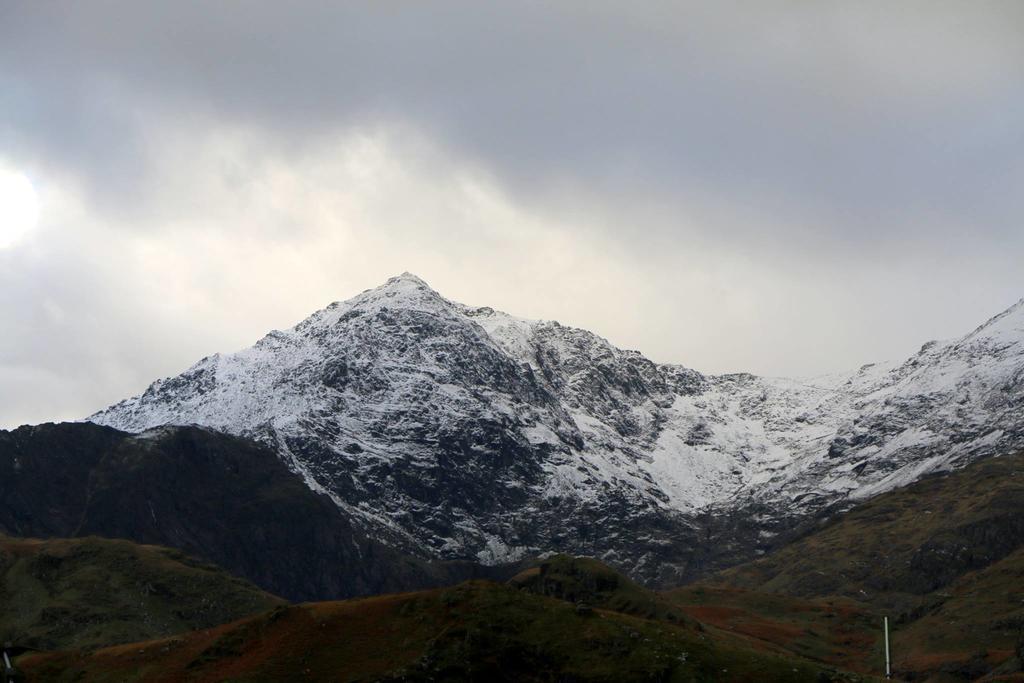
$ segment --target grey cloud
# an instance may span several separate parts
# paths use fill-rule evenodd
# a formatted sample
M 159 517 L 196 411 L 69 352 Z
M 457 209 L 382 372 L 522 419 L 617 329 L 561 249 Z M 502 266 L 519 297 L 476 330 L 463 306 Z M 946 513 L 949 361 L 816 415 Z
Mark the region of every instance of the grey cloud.
M 34 265 L 0 252 L 2 314 L 17 330 L 0 347 L 0 373 L 27 388 L 40 407 L 18 413 L 6 391 L 0 415 L 44 414 L 45 394 L 86 392 L 67 404 L 82 413 L 157 374 L 176 371 L 199 355 L 248 343 L 261 325 L 287 325 L 308 309 L 410 268 L 453 297 L 588 326 L 658 357 L 713 370 L 816 371 L 897 355 L 928 337 L 954 333 L 1023 295 L 1016 265 L 1024 247 L 1024 46 L 1020 3 L 780 2 L 548 3 L 9 2 L 0 7 L 0 158 L 27 168 L 72 194 L 81 189 L 82 216 L 51 223 L 44 235 L 78 234 L 63 250 L 47 246 Z M 195 267 L 182 244 L 206 240 L 225 253 L 242 245 L 310 258 L 336 248 L 323 268 L 351 269 L 351 276 L 325 275 L 247 327 L 240 317 L 217 321 L 214 310 L 260 288 L 233 265 Z M 369 177 L 415 210 L 360 196 L 358 172 L 331 165 L 337 140 L 390 134 L 389 163 L 409 165 L 417 179 L 374 170 Z M 125 303 L 120 269 L 134 277 L 160 279 L 156 295 L 184 303 L 154 313 L 142 298 Z M 460 179 L 465 174 L 501 195 L 496 206 L 466 217 Z M 343 241 L 313 224 L 326 218 L 306 205 L 321 203 L 344 216 L 336 232 L 361 219 L 378 238 L 355 232 Z M 548 243 L 582 256 L 554 261 L 572 272 L 543 274 L 551 255 L 526 253 Z M 172 252 L 177 272 L 148 272 L 139 253 Z M 610 285 L 589 293 L 577 281 L 612 267 L 621 300 Z M 282 201 L 304 202 L 300 208 L 260 202 L 259 188 L 281 180 Z M 191 319 L 208 331 L 189 343 L 173 343 L 168 335 Z M 510 283 L 484 289 L 490 300 L 472 300 L 481 287 L 462 283 L 496 274 Z M 227 153 L 210 152 L 223 132 L 243 136 Z M 495 248 L 524 251 L 508 264 L 492 263 Z M 546 304 L 544 287 L 573 291 L 573 297 Z M 472 226 L 472 215 L 501 223 L 501 231 Z M 89 386 L 91 367 L 102 367 L 107 379 Z M 518 229 L 508 212 L 537 226 Z
M 114 193 L 114 204 L 139 195 L 148 129 L 163 122 L 222 117 L 268 128 L 293 145 L 317 145 L 323 134 L 388 119 L 408 121 L 486 165 L 526 196 L 535 198 L 556 179 L 568 176 L 599 194 L 640 188 L 666 194 L 727 190 L 750 205 L 782 217 L 796 205 L 840 239 L 880 239 L 896 230 L 916 233 L 913 216 L 937 210 L 1009 235 L 1023 207 L 1008 181 L 1023 173 L 1024 55 L 1020 46 L 1021 10 L 1014 4 L 961 5 L 936 3 L 902 5 L 866 3 L 773 3 L 761 8 L 723 2 L 715 12 L 700 4 L 633 6 L 628 13 L 611 5 L 530 3 L 299 3 L 105 3 L 8 6 L 2 37 L 9 110 L 17 124 L 12 134 L 32 137 L 52 156 L 77 165 L 98 191 Z

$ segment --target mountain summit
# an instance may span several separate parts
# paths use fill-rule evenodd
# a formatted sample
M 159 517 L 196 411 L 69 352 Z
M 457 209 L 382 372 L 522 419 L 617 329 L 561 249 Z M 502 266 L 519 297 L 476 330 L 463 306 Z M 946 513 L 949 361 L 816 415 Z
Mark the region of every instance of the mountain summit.
M 417 277 L 406 272 L 347 301 L 331 304 L 287 331 L 273 331 L 248 350 L 205 358 L 177 377 L 156 381 L 143 393 L 91 416 L 89 420 L 136 433 L 163 424 L 196 424 L 254 438 L 272 446 L 289 467 L 355 517 L 371 535 L 424 556 L 500 562 L 552 550 L 597 556 L 651 582 L 673 582 L 700 569 L 708 559 L 706 520 L 726 520 L 717 527 L 743 530 L 722 542 L 742 555 L 753 553 L 793 519 L 908 483 L 928 473 L 1024 445 L 1024 329 L 1020 304 L 958 341 L 928 345 L 902 364 L 870 365 L 848 374 L 808 380 L 762 378 L 747 374 L 709 376 L 681 366 L 656 364 L 635 351 L 622 351 L 593 333 L 547 321 L 535 321 L 448 301 Z

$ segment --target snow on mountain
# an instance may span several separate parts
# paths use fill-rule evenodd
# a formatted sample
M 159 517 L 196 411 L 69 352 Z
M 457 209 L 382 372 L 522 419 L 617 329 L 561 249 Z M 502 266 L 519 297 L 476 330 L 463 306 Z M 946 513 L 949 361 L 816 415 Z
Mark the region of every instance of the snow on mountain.
M 1024 299 L 964 337 L 948 342 L 929 342 L 915 355 L 886 374 L 881 382 L 849 387 L 857 392 L 853 419 L 843 421 L 825 456 L 805 469 L 825 491 L 839 491 L 858 500 L 911 482 L 926 473 L 961 466 L 975 458 L 1024 447 Z M 784 480 L 778 490 L 793 489 Z
M 635 351 L 620 350 L 595 334 L 549 321 L 533 321 L 449 301 L 411 274 L 403 274 L 346 302 L 331 304 L 288 331 L 273 331 L 246 351 L 207 357 L 177 377 L 157 381 L 143 393 L 89 417 L 95 422 L 137 432 L 159 425 L 194 423 L 272 443 L 291 468 L 364 522 L 369 532 L 422 555 L 500 561 L 547 549 L 594 554 L 648 578 L 685 573 L 701 516 L 734 513 L 754 507 L 776 520 L 882 492 L 931 472 L 1024 444 L 1024 301 L 957 341 L 929 344 L 903 364 L 867 365 L 852 373 L 802 380 L 766 378 L 745 374 L 710 376 L 680 366 L 655 364 Z

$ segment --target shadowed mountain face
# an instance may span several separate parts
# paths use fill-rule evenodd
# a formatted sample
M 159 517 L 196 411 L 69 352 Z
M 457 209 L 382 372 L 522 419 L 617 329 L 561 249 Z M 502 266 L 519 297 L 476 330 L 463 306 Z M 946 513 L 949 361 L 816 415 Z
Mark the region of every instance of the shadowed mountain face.
M 648 583 L 668 585 L 776 547 L 794 521 L 902 486 L 932 471 L 959 467 L 978 458 L 1024 445 L 1024 302 L 955 342 L 929 344 L 905 363 L 870 365 L 848 374 L 802 380 L 763 378 L 742 374 L 712 377 L 678 366 L 655 364 L 637 352 L 620 350 L 594 334 L 545 321 L 532 321 L 449 301 L 408 273 L 345 302 L 332 304 L 287 331 L 274 331 L 241 353 L 209 356 L 177 377 L 156 381 L 144 393 L 91 416 L 93 421 L 137 433 L 164 424 L 199 424 L 264 442 L 314 490 L 325 492 L 364 532 L 419 556 L 500 563 L 548 550 L 596 556 Z
M 294 600 L 336 598 L 441 585 L 477 575 L 478 568 L 470 564 L 427 565 L 364 537 L 328 497 L 313 492 L 267 448 L 248 440 L 194 427 L 163 428 L 136 436 L 88 423 L 30 426 L 0 433 L 0 532 L 14 536 L 47 538 L 98 535 L 172 547 L 214 563 L 277 595 Z

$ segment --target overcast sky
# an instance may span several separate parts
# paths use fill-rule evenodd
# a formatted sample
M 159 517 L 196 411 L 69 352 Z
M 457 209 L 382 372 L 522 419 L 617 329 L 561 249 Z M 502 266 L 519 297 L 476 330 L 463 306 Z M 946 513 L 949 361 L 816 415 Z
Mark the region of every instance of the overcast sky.
M 39 196 L 38 229 L 0 251 L 0 426 L 82 417 L 214 352 L 237 350 L 335 300 L 345 299 L 402 271 L 413 271 L 450 299 L 591 329 L 620 346 L 709 372 L 810 375 L 908 355 L 929 339 L 959 336 L 1024 296 L 1024 8 L 1020 2 L 515 2 L 14 2 L 0 2 L 0 167 L 29 176 Z

